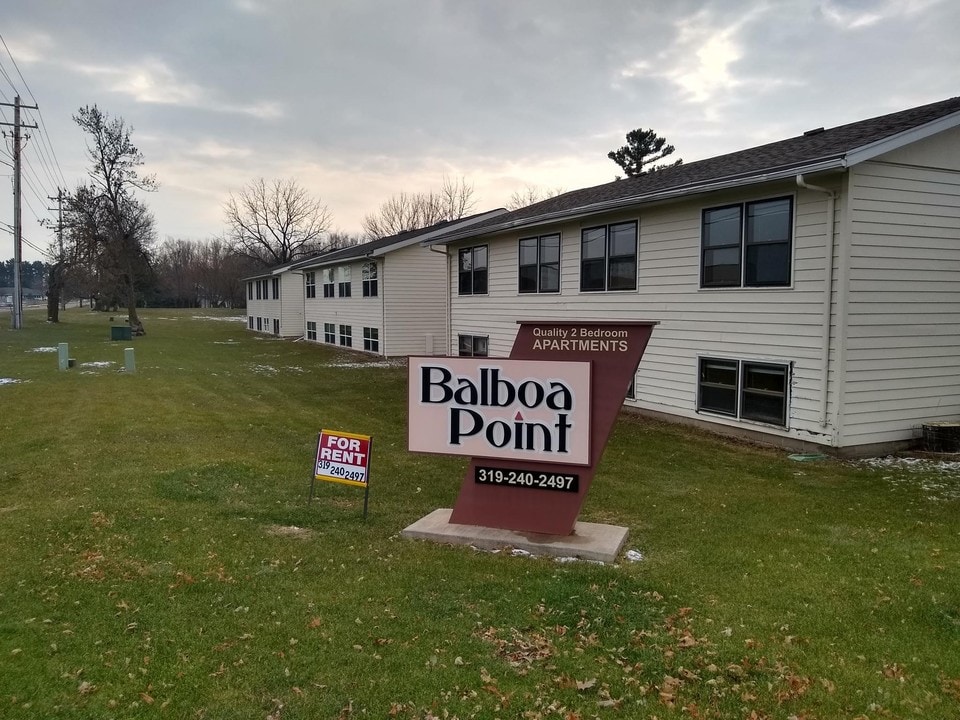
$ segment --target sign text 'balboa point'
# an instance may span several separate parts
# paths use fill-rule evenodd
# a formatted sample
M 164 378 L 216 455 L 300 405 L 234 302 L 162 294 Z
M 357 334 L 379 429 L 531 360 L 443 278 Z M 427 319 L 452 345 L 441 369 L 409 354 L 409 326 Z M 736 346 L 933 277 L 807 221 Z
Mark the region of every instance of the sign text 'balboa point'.
M 589 422 L 590 364 L 585 362 L 550 363 L 550 377 L 537 377 L 542 364 L 529 361 L 458 358 L 410 358 L 410 449 L 415 451 L 582 464 L 589 464 Z

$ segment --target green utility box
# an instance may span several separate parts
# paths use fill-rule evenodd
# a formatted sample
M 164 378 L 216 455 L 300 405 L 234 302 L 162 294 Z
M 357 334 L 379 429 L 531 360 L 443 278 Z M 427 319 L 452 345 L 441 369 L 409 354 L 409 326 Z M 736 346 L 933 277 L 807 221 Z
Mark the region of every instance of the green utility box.
M 122 326 L 111 326 L 111 340 L 115 341 L 120 340 L 128 340 L 132 339 L 131 327 L 127 325 Z

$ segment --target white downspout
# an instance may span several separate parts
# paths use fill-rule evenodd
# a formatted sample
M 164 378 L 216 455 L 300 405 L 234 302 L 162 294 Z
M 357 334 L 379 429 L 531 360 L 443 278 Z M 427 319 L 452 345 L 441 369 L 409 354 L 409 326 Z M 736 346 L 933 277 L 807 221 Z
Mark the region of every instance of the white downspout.
M 799 187 L 826 194 L 827 200 L 825 227 L 825 249 L 826 253 L 825 264 L 826 269 L 823 293 L 822 324 L 822 351 L 821 366 L 822 382 L 820 396 L 820 412 L 819 423 L 822 428 L 828 427 L 828 409 L 831 329 L 831 309 L 833 286 L 833 271 L 836 221 L 835 216 L 837 193 L 833 191 L 823 187 L 806 183 L 802 174 L 798 174 L 795 181 Z
M 446 256 L 445 261 L 445 271 L 446 283 L 444 296 L 445 300 L 445 311 L 446 339 L 444 355 L 449 356 L 451 352 L 452 334 L 451 302 L 450 298 L 451 294 L 451 281 L 450 258 L 447 246 L 441 248 L 431 245 L 427 247 L 431 252 L 436 252 Z

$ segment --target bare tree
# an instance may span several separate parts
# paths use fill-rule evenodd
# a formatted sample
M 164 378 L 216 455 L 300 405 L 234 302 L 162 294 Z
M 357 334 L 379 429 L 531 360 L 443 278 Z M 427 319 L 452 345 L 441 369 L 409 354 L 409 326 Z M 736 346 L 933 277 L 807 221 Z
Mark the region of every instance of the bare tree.
M 198 273 L 199 267 L 197 247 L 194 243 L 181 239 L 168 238 L 159 246 L 155 259 L 155 265 L 161 300 L 176 307 L 194 307 L 198 301 Z
M 154 177 L 140 174 L 138 169 L 144 162 L 142 153 L 131 141 L 132 129 L 120 118 L 112 118 L 95 105 L 82 107 L 73 119 L 88 135 L 87 149 L 92 165 L 88 173 L 91 182 L 68 198 L 68 206 L 82 218 L 78 225 L 82 230 L 75 239 L 86 244 L 82 252 L 95 266 L 117 295 L 117 303 L 127 306 L 129 323 L 136 334 L 143 334 L 143 326 L 137 314 L 138 289 L 149 274 L 149 246 L 154 238 L 153 218 L 146 206 L 134 196 L 134 191 L 152 191 L 159 187 Z
M 294 180 L 275 180 L 268 183 L 261 177 L 240 190 L 236 195 L 232 194 L 224 207 L 229 237 L 236 252 L 268 266 L 284 264 L 318 252 L 324 247 L 323 236 L 331 222 L 331 213 L 321 200 L 312 196 Z
M 445 176 L 440 190 L 423 193 L 410 193 L 402 192 L 392 197 L 381 205 L 377 212 L 366 215 L 361 224 L 368 239 L 382 238 L 408 231 L 424 228 L 445 221 L 460 219 L 471 212 L 476 203 L 473 197 L 474 187 L 463 179 L 453 180 Z
M 528 185 L 521 191 L 514 191 L 511 195 L 506 207 L 507 210 L 516 210 L 559 195 L 567 191 L 563 187 L 548 188 L 544 188 L 532 185 Z
M 348 232 L 337 229 L 330 232 L 327 236 L 324 251 L 332 251 L 354 246 L 359 244 L 364 241 L 360 235 L 353 235 Z

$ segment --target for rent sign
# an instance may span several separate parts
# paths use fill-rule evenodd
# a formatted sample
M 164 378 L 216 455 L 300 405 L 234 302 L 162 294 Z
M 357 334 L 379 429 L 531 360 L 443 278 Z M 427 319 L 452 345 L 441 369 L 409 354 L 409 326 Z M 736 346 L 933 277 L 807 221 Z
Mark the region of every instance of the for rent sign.
M 315 467 L 315 479 L 324 480 L 359 486 L 367 486 L 370 455 L 371 438 L 369 436 L 325 429 L 319 434 Z
M 520 360 L 481 358 L 409 358 L 409 449 L 413 451 L 576 465 L 590 465 L 591 362 L 539 362 Z

